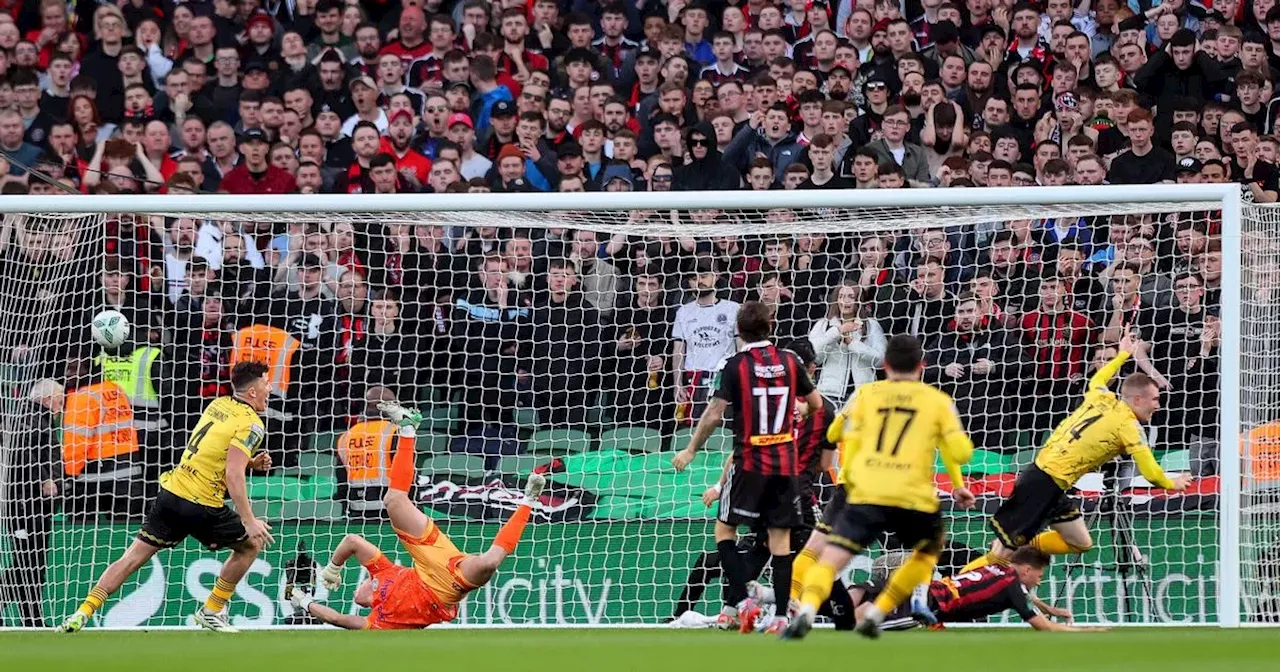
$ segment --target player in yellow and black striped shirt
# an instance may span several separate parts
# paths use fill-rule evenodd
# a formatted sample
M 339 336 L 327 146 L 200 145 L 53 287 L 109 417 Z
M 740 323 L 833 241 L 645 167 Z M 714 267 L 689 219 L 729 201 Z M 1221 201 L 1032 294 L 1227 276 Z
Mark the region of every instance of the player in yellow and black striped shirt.
M 111 593 L 161 549 L 175 547 L 190 535 L 212 550 L 231 548 L 232 556 L 225 562 L 207 601 L 194 615 L 195 622 L 210 630 L 234 633 L 223 608 L 262 548 L 273 543 L 269 524 L 254 517 L 246 492 L 245 469 L 269 470 L 272 461 L 262 445 L 265 433 L 260 415 L 266 408 L 270 387 L 266 364 L 242 361 L 231 372 L 233 396 L 217 398 L 207 406 L 191 436 L 178 466 L 160 478 L 161 488 L 134 543 L 105 572 L 74 614 L 58 629 L 64 632 L 78 632 Z M 228 495 L 236 505 L 234 510 L 225 505 Z

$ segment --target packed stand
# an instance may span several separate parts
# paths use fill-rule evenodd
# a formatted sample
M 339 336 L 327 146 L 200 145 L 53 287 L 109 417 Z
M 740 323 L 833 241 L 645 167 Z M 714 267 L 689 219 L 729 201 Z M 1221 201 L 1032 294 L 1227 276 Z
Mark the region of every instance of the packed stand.
M 1272 2 L 1120 6 L 1116 1 L 989 4 L 791 1 L 784 4 L 523 2 L 292 3 L 82 4 L 19 3 L 0 18 L 0 146 L 8 165 L 2 193 L 433 193 L 902 188 L 1240 181 L 1259 203 L 1280 194 L 1271 69 L 1280 56 L 1280 10 Z M 1135 330 L 1144 345 L 1134 362 L 1167 390 L 1159 444 L 1189 454 L 1201 474 L 1214 469 L 1222 254 L 1216 214 L 1130 215 L 991 222 L 985 225 L 853 235 L 753 236 L 752 225 L 821 216 L 805 211 L 732 212 L 626 213 L 633 222 L 735 222 L 744 234 L 706 239 L 607 235 L 591 231 L 591 217 L 570 213 L 529 228 L 340 221 L 238 222 L 110 215 L 102 273 L 63 292 L 45 349 L 22 348 L 25 334 L 8 334 L 8 357 L 43 382 L 30 399 L 50 412 L 104 376 L 123 383 L 140 430 L 133 443 L 76 470 L 143 464 L 148 481 L 176 460 L 204 403 L 228 391 L 228 368 L 237 358 L 272 356 L 277 396 L 268 415 L 268 443 L 288 470 L 309 450 L 338 451 L 342 499 L 358 500 L 346 447 L 316 442 L 372 417 L 378 401 L 393 398 L 429 405 L 446 451 L 481 455 L 486 473 L 529 447 L 538 431 L 568 429 L 602 442 L 601 432 L 619 426 L 648 428 L 664 439 L 696 422 L 721 359 L 734 350 L 733 316 L 742 301 L 761 300 L 775 308 L 777 340 L 812 353 L 819 390 L 838 406 L 858 385 L 877 379 L 887 336 L 909 332 L 925 341 L 928 380 L 952 395 L 981 448 L 1011 459 L 1063 416 L 1093 368 L 1107 360 L 1125 330 Z M 2 290 L 41 315 L 42 268 L 58 259 L 103 257 L 57 222 L 5 220 Z M 88 320 L 105 307 L 121 310 L 133 324 L 133 343 L 100 353 L 87 336 Z M 116 499 L 136 500 L 135 485 L 98 485 L 104 509 L 131 516 Z M 1255 300 L 1274 306 L 1274 279 Z M 33 479 L 35 491 L 64 474 Z

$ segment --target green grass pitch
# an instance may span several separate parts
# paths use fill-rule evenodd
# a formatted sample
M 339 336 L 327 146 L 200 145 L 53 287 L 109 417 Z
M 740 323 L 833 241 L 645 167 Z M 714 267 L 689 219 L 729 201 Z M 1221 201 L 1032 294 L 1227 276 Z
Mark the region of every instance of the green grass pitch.
M 513 672 L 651 670 L 660 672 L 737 670 L 804 671 L 835 670 L 962 672 L 966 670 L 1168 672 L 1243 672 L 1280 670 L 1280 633 L 1274 630 L 1154 629 L 1117 629 L 1097 634 L 1036 633 L 1021 629 L 888 633 L 877 641 L 866 641 L 850 633 L 817 630 L 803 642 L 783 642 L 771 637 L 709 631 L 651 630 L 436 630 L 390 633 L 342 632 L 336 630 L 251 632 L 234 635 L 179 631 L 133 632 L 85 632 L 71 636 L 48 633 L 0 633 L 0 669 L 27 672 L 48 670 L 94 672 L 202 672 L 207 670 L 468 672 L 494 670 Z

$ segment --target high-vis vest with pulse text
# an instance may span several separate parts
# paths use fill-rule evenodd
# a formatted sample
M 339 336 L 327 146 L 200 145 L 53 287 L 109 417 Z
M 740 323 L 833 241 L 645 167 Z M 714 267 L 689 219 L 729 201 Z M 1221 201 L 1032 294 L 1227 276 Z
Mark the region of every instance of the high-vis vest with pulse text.
M 117 384 L 125 391 L 134 409 L 135 426 L 140 430 L 155 430 L 162 429 L 168 425 L 160 412 L 159 395 L 154 386 L 151 374 L 152 366 L 162 353 L 159 348 L 148 346 L 137 348 L 127 357 L 115 356 L 102 353 L 94 360 L 99 366 L 103 379 Z
M 264 363 L 268 366 L 268 375 L 273 393 L 287 399 L 294 360 L 301 344 L 285 330 L 265 325 L 256 324 L 240 329 L 236 334 L 230 360 L 231 367 L 243 361 L 256 361 Z
M 80 476 L 90 464 L 137 452 L 138 440 L 131 406 L 124 390 L 114 382 L 105 381 L 100 383 L 79 388 L 66 396 L 63 423 L 63 460 L 65 473 L 73 477 Z M 91 469 L 92 476 L 113 479 L 111 474 L 101 473 L 96 469 Z
M 389 484 L 389 468 L 398 428 L 391 422 L 384 420 L 370 420 L 359 423 L 340 436 L 336 449 L 338 456 L 347 471 L 349 490 L 348 508 L 354 511 L 376 511 L 384 508 L 382 497 L 383 491 Z

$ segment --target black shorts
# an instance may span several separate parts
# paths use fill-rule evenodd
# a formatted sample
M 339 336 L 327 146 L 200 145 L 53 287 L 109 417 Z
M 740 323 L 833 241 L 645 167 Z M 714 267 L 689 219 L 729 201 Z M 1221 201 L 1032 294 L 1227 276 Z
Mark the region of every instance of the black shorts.
M 1079 506 L 1052 478 L 1033 463 L 1019 475 L 1011 495 L 988 521 L 991 528 L 1005 547 L 1012 549 L 1025 545 L 1034 536 L 1051 524 L 1070 522 L 1081 517 Z
M 799 527 L 803 521 L 799 480 L 793 476 L 767 476 L 754 472 L 741 471 L 736 464 L 730 467 L 727 485 L 721 494 L 718 520 L 731 526 L 740 526 L 787 529 Z
M 216 550 L 236 545 L 249 538 L 238 514 L 227 506 L 211 507 L 192 502 L 161 488 L 136 538 L 157 548 L 173 548 L 190 535 L 210 550 Z
M 829 538 L 828 542 L 855 553 L 861 553 L 874 543 L 883 541 L 885 532 L 893 534 L 905 548 L 936 555 L 941 553 L 945 536 L 945 529 L 940 512 L 929 513 L 889 506 L 849 503 L 842 511 Z
M 836 523 L 840 518 L 844 510 L 847 506 L 847 493 L 844 487 L 841 485 L 837 487 L 831 499 L 823 511 L 821 518 L 815 527 L 818 532 L 829 535 L 833 532 L 834 527 Z

